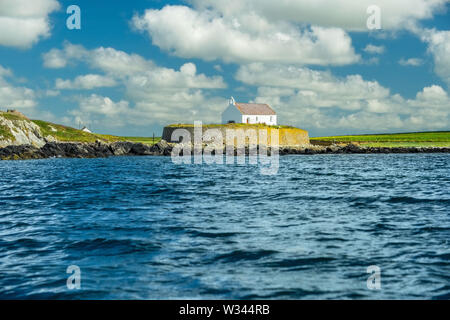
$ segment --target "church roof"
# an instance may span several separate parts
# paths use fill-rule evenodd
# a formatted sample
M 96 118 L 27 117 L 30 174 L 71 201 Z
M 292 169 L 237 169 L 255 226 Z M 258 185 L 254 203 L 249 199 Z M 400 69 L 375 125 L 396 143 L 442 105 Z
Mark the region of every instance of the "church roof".
M 236 107 L 242 114 L 247 115 L 276 115 L 276 113 L 270 106 L 266 104 L 246 103 L 240 103 L 236 102 L 235 105 Z

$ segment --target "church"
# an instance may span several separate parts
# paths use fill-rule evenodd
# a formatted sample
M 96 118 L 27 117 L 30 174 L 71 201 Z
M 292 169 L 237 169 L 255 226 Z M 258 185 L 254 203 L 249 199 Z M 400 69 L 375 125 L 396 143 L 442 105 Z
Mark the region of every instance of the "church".
M 236 102 L 232 96 L 229 101 L 229 105 L 222 114 L 222 124 L 235 123 L 260 124 L 273 125 L 277 125 L 277 117 L 276 113 L 270 106 L 266 104 L 246 103 L 242 103 Z

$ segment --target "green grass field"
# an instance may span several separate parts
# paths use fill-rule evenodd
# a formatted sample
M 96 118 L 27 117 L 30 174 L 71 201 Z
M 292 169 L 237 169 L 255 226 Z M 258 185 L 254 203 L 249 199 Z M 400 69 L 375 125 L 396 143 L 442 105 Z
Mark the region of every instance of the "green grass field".
M 257 124 L 235 123 L 230 123 L 228 124 L 203 124 L 202 126 L 205 128 L 219 128 L 223 127 L 231 129 L 236 128 L 256 128 L 260 129 L 265 128 L 273 128 L 277 129 L 288 128 L 295 128 L 291 126 L 281 125 L 272 126 L 264 124 Z M 189 128 L 194 127 L 194 124 L 173 124 L 168 126 L 168 127 L 177 128 Z
M 333 142 L 338 144 L 341 143 L 356 143 L 362 146 L 377 147 L 450 147 L 450 131 L 442 131 L 438 132 L 423 132 L 409 133 L 387 134 L 354 135 L 344 136 L 316 137 L 310 139 L 312 143 L 328 143 Z
M 137 143 L 141 143 L 149 145 L 152 145 L 157 143 L 162 140 L 161 139 L 160 137 L 155 137 L 153 140 L 153 137 L 121 137 L 123 140 Z
M 54 137 L 59 141 L 76 142 L 86 142 L 90 143 L 94 142 L 98 140 L 106 142 L 127 141 L 152 145 L 159 142 L 162 139 L 158 137 L 153 138 L 151 137 L 125 137 L 92 133 L 89 133 L 70 127 L 56 124 L 40 120 L 31 120 L 40 127 L 41 131 L 45 136 L 50 135 Z

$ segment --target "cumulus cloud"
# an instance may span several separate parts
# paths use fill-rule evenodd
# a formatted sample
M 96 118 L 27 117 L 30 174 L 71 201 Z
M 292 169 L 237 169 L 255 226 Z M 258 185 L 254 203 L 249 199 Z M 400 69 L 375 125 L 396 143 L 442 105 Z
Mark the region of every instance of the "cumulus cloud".
M 337 132 L 349 133 L 353 130 L 357 132 L 373 132 L 413 130 L 428 130 L 447 129 L 450 122 L 450 100 L 446 92 L 442 87 L 435 85 L 430 86 L 417 93 L 415 99 L 406 99 L 399 95 L 390 93 L 390 90 L 382 86 L 378 82 L 365 80 L 359 75 L 350 75 L 346 77 L 336 77 L 327 71 L 317 71 L 307 68 L 291 67 L 280 65 L 276 66 L 260 64 L 251 64 L 245 66 L 241 66 L 236 75 L 236 79 L 257 87 L 257 97 L 254 101 L 269 103 L 278 111 L 280 121 L 318 132 L 329 133 L 330 128 Z
M 73 44 L 66 42 L 62 49 L 53 49 L 43 55 L 44 65 L 51 68 L 58 66 L 60 68 L 64 67 L 70 62 L 74 63 L 83 62 L 87 64 L 92 68 L 106 73 L 108 77 L 96 75 L 81 76 L 72 81 L 63 80 L 59 79 L 56 84 L 65 87 L 72 87 L 77 84 L 82 87 L 81 81 L 92 80 L 91 88 L 94 84 L 95 80 L 103 80 L 100 82 L 111 84 L 113 79 L 124 81 L 128 85 L 132 85 L 174 88 L 191 88 L 218 89 L 227 87 L 222 77 L 218 76 L 208 77 L 206 75 L 198 73 L 195 64 L 189 62 L 182 65 L 179 70 L 157 66 L 153 61 L 148 60 L 137 54 L 131 54 L 112 48 L 106 48 L 102 47 L 91 50 L 87 50 L 82 46 Z
M 425 62 L 422 59 L 418 58 L 413 58 L 405 59 L 403 58 L 399 60 L 399 64 L 403 66 L 412 66 L 416 67 L 421 65 Z
M 35 93 L 33 90 L 26 87 L 19 86 L 15 86 L 9 82 L 7 78 L 11 78 L 13 75 L 12 71 L 3 67 L 0 64 L 0 108 L 3 109 L 11 108 L 16 109 L 28 109 L 34 107 L 36 104 L 35 97 Z
M 48 15 L 59 8 L 59 3 L 55 0 L 35 0 L 31 1 L 25 0 L 2 0 L 0 3 L 0 45 L 13 47 L 26 48 L 31 46 L 42 38 L 50 36 L 50 27 Z
M 56 79 L 55 88 L 59 90 L 66 89 L 92 89 L 100 87 L 117 86 L 124 88 L 125 95 L 123 100 L 116 102 L 112 99 L 95 94 L 88 96 L 76 96 L 79 103 L 78 109 L 71 110 L 70 114 L 74 117 L 74 123 L 80 121 L 84 123 L 106 123 L 110 127 L 118 127 L 127 124 L 140 125 L 159 124 L 163 125 L 169 122 L 181 122 L 199 120 L 216 122 L 221 110 L 226 104 L 226 99 L 213 97 L 208 91 L 220 90 L 227 86 L 222 77 L 218 76 L 208 76 L 198 72 L 195 64 L 188 62 L 183 64 L 177 69 L 158 66 L 154 62 L 136 54 L 132 54 L 112 48 L 106 48 L 102 47 L 90 50 L 83 47 L 66 42 L 62 49 L 53 49 L 43 55 L 44 65 L 51 67 L 57 66 L 61 68 L 70 64 L 84 63 L 90 68 L 103 72 L 105 74 L 91 74 L 79 76 L 72 80 Z M 101 121 L 102 116 L 106 121 Z
M 408 29 L 416 24 L 421 20 L 432 18 L 434 14 L 438 13 L 445 9 L 445 5 L 449 0 L 360 0 L 356 1 L 348 0 L 344 1 L 326 0 L 285 0 L 281 1 L 265 0 L 190 0 L 194 7 L 200 10 L 211 9 L 221 14 L 235 17 L 247 12 L 254 12 L 270 21 L 288 21 L 301 24 L 308 24 L 342 28 L 351 31 L 368 31 L 366 24 L 368 16 L 367 8 L 372 5 L 376 5 L 381 9 L 382 21 L 382 29 L 387 30 L 393 30 Z
M 226 105 L 227 100 L 222 98 L 209 97 L 200 90 L 191 91 L 186 90 L 159 92 L 158 90 L 141 92 L 139 96 L 128 95 L 131 101 L 125 100 L 115 101 L 108 97 L 95 94 L 78 97 L 78 108 L 70 110 L 69 113 L 72 117 L 71 123 L 84 123 L 95 124 L 97 128 L 109 130 L 126 126 L 139 127 L 148 127 L 152 125 L 164 126 L 170 123 L 192 123 L 197 120 L 201 120 L 207 122 L 218 122 L 220 114 Z
M 246 11 L 237 15 L 224 15 L 215 11 L 207 10 L 198 11 L 186 6 L 166 6 L 160 10 L 146 10 L 143 15 L 135 15 L 132 21 L 133 26 L 138 30 L 148 32 L 154 45 L 177 56 L 187 58 L 199 58 L 209 61 L 220 59 L 226 62 L 251 62 L 256 61 L 324 65 L 344 65 L 359 61 L 360 57 L 354 52 L 350 36 L 343 30 L 339 28 L 325 28 L 320 26 L 300 27 L 287 22 L 272 22 L 252 11 Z
M 370 44 L 369 44 L 363 49 L 366 53 L 373 54 L 380 54 L 384 53 L 385 49 L 385 47 L 383 46 L 378 46 Z
M 430 103 L 428 102 L 432 101 L 434 102 L 429 105 L 426 106 L 428 107 L 435 107 L 437 106 L 442 108 L 446 108 L 450 107 L 450 105 L 448 105 L 448 96 L 445 90 L 441 87 L 436 85 L 432 85 L 432 86 L 424 88 L 421 92 L 417 93 L 416 98 L 417 98 L 417 102 Z M 447 104 L 444 103 L 447 102 Z
M 438 31 L 434 29 L 429 29 L 421 32 L 421 36 L 422 40 L 428 44 L 428 51 L 432 56 L 434 61 L 435 69 L 436 74 L 444 80 L 450 88 L 450 31 Z
M 236 75 L 236 79 L 245 83 L 257 86 L 289 88 L 301 90 L 301 97 L 307 99 L 311 99 L 319 93 L 322 99 L 326 96 L 326 100 L 331 102 L 337 98 L 340 102 L 344 99 L 351 100 L 374 99 L 386 98 L 389 94 L 389 90 L 381 86 L 375 81 L 364 81 L 360 75 L 350 75 L 342 79 L 337 78 L 328 71 L 318 71 L 303 67 L 299 67 L 275 65 L 267 65 L 258 63 L 241 66 Z M 333 104 L 324 104 L 325 100 L 321 100 L 320 105 L 325 106 L 333 106 Z
M 92 94 L 88 96 L 79 96 L 75 98 L 78 100 L 78 108 L 69 111 L 69 114 L 73 119 L 67 118 L 65 122 L 89 125 L 91 130 L 94 129 L 101 129 L 106 128 L 109 130 L 125 126 L 133 115 L 133 109 L 129 106 L 129 102 L 125 100 L 115 101 L 108 97 L 95 94 Z
M 58 78 L 55 82 L 55 89 L 63 89 L 88 90 L 96 88 L 105 87 L 113 87 L 117 85 L 116 80 L 110 77 L 96 74 L 86 74 L 88 75 L 79 76 L 72 80 L 65 80 Z
M 108 116 L 112 116 L 125 113 L 129 111 L 129 102 L 122 100 L 118 102 L 112 101 L 109 97 L 105 97 L 94 94 L 90 96 L 81 98 L 80 101 L 80 111 L 85 112 L 99 114 Z
M 88 58 L 89 51 L 80 45 L 75 45 L 65 41 L 62 49 L 52 49 L 48 52 L 42 54 L 43 63 L 46 68 L 58 69 L 66 67 L 70 63 L 74 64 L 81 60 Z

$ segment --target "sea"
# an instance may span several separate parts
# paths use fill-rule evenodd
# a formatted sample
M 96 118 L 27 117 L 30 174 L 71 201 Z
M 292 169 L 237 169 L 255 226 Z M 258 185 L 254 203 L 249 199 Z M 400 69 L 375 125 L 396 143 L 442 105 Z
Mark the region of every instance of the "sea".
M 450 299 L 450 156 L 446 154 L 344 154 L 281 156 L 277 175 L 263 175 L 256 164 L 173 164 L 171 157 L 114 157 L 102 159 L 53 159 L 22 161 L 0 161 L 0 299 L 351 299 Z

